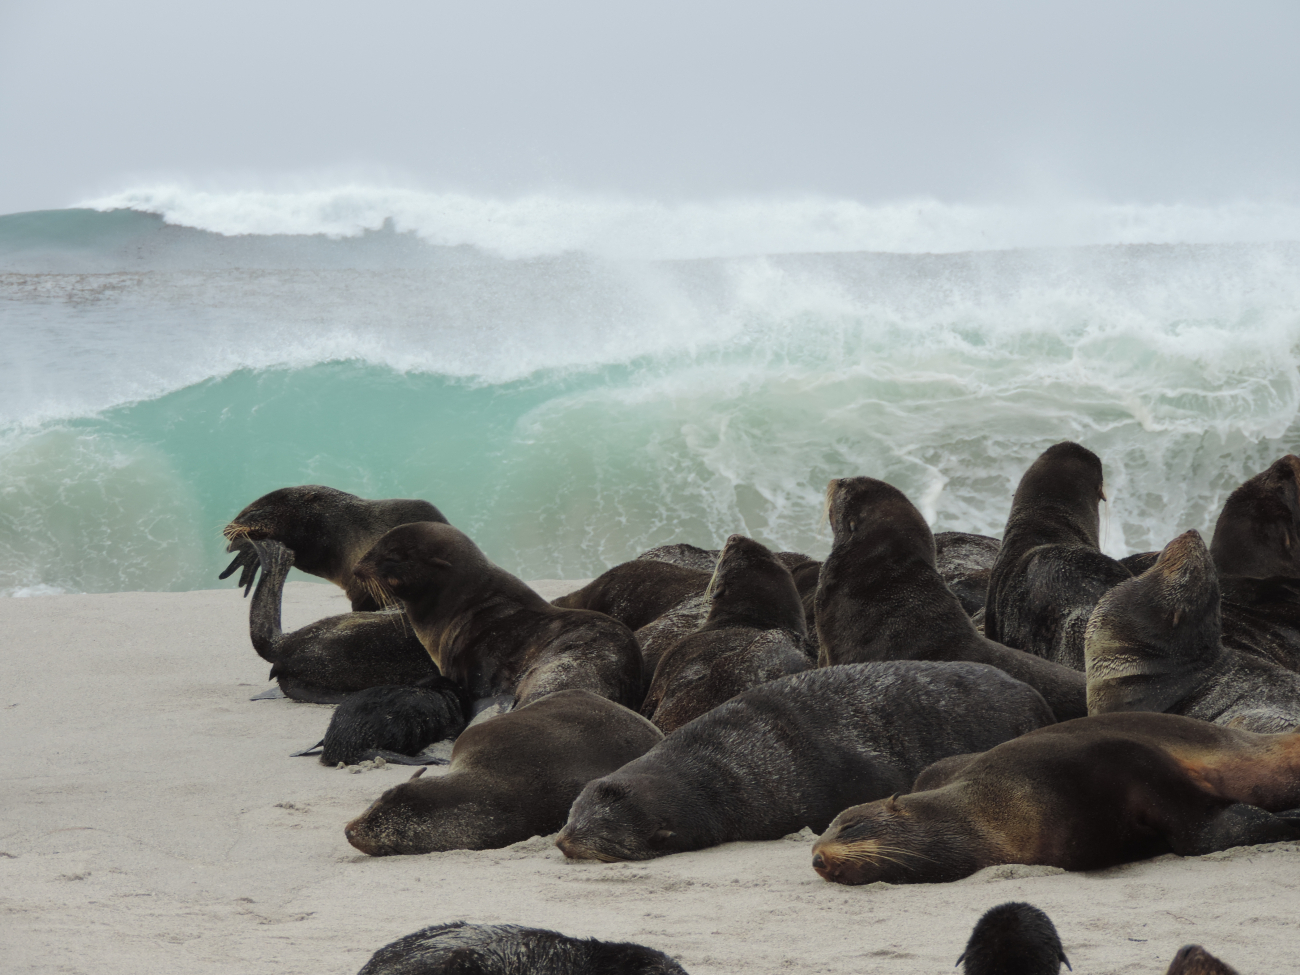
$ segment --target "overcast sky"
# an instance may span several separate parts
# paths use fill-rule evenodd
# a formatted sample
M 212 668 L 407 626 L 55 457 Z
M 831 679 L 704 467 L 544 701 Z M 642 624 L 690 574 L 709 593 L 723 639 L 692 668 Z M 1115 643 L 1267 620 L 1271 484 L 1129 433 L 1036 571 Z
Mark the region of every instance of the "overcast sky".
M 178 179 L 213 190 L 327 184 L 351 179 L 503 195 L 539 190 L 616 193 L 665 199 L 814 194 L 876 202 L 921 196 L 973 202 L 1061 196 L 1123 202 L 1213 202 L 1243 199 L 1297 199 L 1300 187 L 1300 2 L 969 0 L 965 2 L 609 2 L 300 2 L 214 3 L 0 0 L 0 213 L 57 207 L 127 188 Z

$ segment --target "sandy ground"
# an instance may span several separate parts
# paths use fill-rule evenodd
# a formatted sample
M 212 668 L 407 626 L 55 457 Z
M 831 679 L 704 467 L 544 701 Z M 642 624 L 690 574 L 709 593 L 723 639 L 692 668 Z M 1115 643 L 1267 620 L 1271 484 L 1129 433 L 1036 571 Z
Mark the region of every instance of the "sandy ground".
M 425 925 L 455 919 L 546 926 L 574 935 L 641 942 L 676 955 L 690 973 L 937 973 L 951 971 L 974 922 L 985 909 L 1009 899 L 1028 900 L 1052 915 L 1076 973 L 1162 973 L 1180 944 L 1198 941 L 1248 975 L 1295 972 L 1300 945 L 1300 843 L 1241 849 L 1197 859 L 1168 857 L 1093 874 L 1067 874 L 1047 868 L 1000 867 L 952 885 L 848 888 L 822 882 L 809 867 L 810 834 L 767 843 L 740 844 L 638 864 L 571 864 L 543 837 L 504 850 L 371 859 L 346 845 L 342 825 L 410 771 L 391 768 L 354 773 L 288 755 L 318 740 L 330 718 L 328 707 L 248 698 L 266 688 L 267 666 L 250 649 L 246 604 L 235 589 L 179 594 L 130 593 L 0 600 L 0 770 L 0 969 L 7 973 L 354 974 L 379 946 Z M 338 589 L 292 582 L 285 595 L 287 627 L 348 609 Z M 553 596 L 572 584 L 537 585 Z

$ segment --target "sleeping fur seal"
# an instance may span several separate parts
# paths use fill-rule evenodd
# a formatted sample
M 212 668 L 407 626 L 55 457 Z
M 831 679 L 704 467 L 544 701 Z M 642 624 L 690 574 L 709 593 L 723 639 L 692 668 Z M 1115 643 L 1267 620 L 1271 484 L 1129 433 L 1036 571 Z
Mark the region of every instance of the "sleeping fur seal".
M 338 703 L 348 695 L 378 685 L 413 685 L 439 672 L 400 611 L 357 612 L 324 618 L 286 635 L 281 628 L 281 607 L 284 582 L 296 555 L 278 541 L 248 539 L 247 543 L 263 571 L 250 605 L 250 638 L 257 653 L 273 665 L 269 677 L 278 682 L 281 691 L 292 699 L 316 703 Z
M 1070 967 L 1055 926 L 1045 912 L 1025 902 L 1007 902 L 990 909 L 979 919 L 957 964 L 963 965 L 963 975 L 1059 975 L 1062 963 Z
M 1192 529 L 1168 544 L 1152 567 L 1138 577 L 1119 584 L 1103 596 L 1091 615 L 1085 640 L 1089 712 L 1095 714 L 1117 711 L 1160 711 L 1262 732 L 1284 731 L 1300 725 L 1300 675 L 1248 653 L 1225 647 L 1220 638 L 1220 592 L 1214 563 L 1198 532 Z
M 1089 615 L 1103 593 L 1132 575 L 1125 567 L 1099 550 L 1099 502 L 1104 500 L 1102 462 L 1093 452 L 1068 440 L 1048 448 L 1026 471 L 1015 493 L 998 557 L 991 573 L 985 607 L 984 632 L 988 638 L 1080 671 L 1084 668 L 1083 637 Z
M 1228 647 L 1250 653 L 1294 671 L 1300 670 L 1300 457 L 1287 455 L 1234 490 L 1225 502 L 1216 523 L 1210 546 L 1222 588 L 1223 640 Z
M 388 944 L 375 953 L 357 975 L 686 975 L 685 970 L 664 953 L 634 943 L 615 943 L 569 937 L 554 931 L 513 925 L 473 925 L 458 921 L 428 927 Z
M 750 687 L 813 667 L 808 651 L 803 604 L 790 572 L 764 545 L 741 535 L 732 535 L 724 546 L 708 589 L 712 607 L 703 625 L 671 648 L 660 660 L 641 711 L 667 734 Z
M 243 509 L 223 530 L 230 552 L 238 553 L 219 578 L 224 579 L 242 567 L 239 583 L 248 593 L 259 566 L 249 540 L 276 540 L 293 550 L 297 569 L 326 579 L 345 589 L 355 611 L 377 611 L 381 606 L 357 583 L 351 568 L 386 531 L 401 524 L 417 521 L 447 522 L 444 516 L 428 501 L 410 499 L 368 500 L 321 484 L 282 488 L 261 497 Z
M 1241 845 L 1300 839 L 1300 733 L 1264 735 L 1175 715 L 1135 712 L 1097 715 L 1043 728 L 951 765 L 946 776 L 932 780 L 929 788 L 843 810 L 813 846 L 813 866 L 823 878 L 844 884 L 949 882 L 990 866 L 1008 863 L 1057 866 L 1070 871 L 1099 869 L 1167 853 L 1198 855 Z
M 563 824 L 571 804 L 586 783 L 637 758 L 663 738 L 649 721 L 632 711 L 586 690 L 563 690 L 539 699 L 525 706 L 472 725 L 457 738 L 446 775 L 410 781 L 389 790 L 344 829 L 347 840 L 368 855 L 415 854 L 456 849 L 496 849 L 533 836 L 553 833 Z
M 1086 715 L 1086 687 L 1082 674 L 1026 653 L 1000 645 L 980 635 L 955 594 L 944 583 L 936 570 L 934 539 L 922 515 L 899 489 L 869 477 L 832 480 L 827 490 L 827 510 L 834 537 L 831 553 L 823 565 L 815 604 L 822 665 L 884 660 L 966 660 L 990 664 L 1038 689 L 1060 720 Z
M 442 674 L 460 683 L 475 700 L 513 694 L 516 707 L 560 689 L 583 688 L 635 709 L 641 703 L 642 659 L 635 639 L 626 626 L 599 612 L 555 608 L 519 579 L 492 563 L 466 535 L 446 523 L 420 522 L 392 528 L 355 566 L 355 575 L 381 599 L 400 600 L 415 633 Z
M 919 770 L 941 757 L 991 746 L 1053 721 L 1050 710 L 1037 692 L 996 669 L 980 664 L 903 661 L 822 668 L 775 680 L 742 693 L 682 727 L 643 756 L 588 784 L 574 803 L 556 844 L 569 858 L 607 861 L 648 859 L 733 841 L 776 839 L 805 827 L 820 829 L 848 804 L 906 789 Z

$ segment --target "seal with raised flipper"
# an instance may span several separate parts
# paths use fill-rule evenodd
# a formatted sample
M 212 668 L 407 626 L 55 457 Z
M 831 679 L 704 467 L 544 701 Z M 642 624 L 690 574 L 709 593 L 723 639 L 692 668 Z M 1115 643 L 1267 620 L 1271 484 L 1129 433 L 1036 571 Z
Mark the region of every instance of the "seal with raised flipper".
M 885 482 L 865 477 L 834 479 L 827 488 L 827 514 L 834 536 L 831 552 L 822 566 L 816 600 L 816 616 L 822 665 L 884 660 L 963 660 L 990 664 L 1038 689 L 1061 720 L 1086 715 L 1086 685 L 1082 674 L 1028 653 L 998 644 L 980 634 L 956 595 L 946 585 L 936 569 L 934 539 L 924 518 L 901 491 Z
M 667 734 L 739 693 L 764 682 L 812 668 L 814 661 L 809 652 L 803 604 L 790 571 L 763 544 L 741 535 L 732 535 L 725 543 L 708 589 L 712 607 L 703 625 L 671 648 L 659 661 L 641 711 Z
M 414 632 L 442 674 L 462 685 L 475 701 L 512 694 L 516 707 L 560 689 L 583 688 L 635 709 L 642 700 L 642 658 L 636 641 L 629 628 L 602 613 L 555 608 L 524 582 L 492 563 L 465 534 L 447 524 L 420 522 L 392 528 L 355 566 L 354 573 L 380 600 L 400 601 Z
M 1168 544 L 1152 567 L 1138 577 L 1120 583 L 1103 596 L 1092 613 L 1086 633 L 1085 648 L 1089 712 L 1095 714 L 1117 711 L 1161 711 L 1263 732 L 1285 731 L 1300 725 L 1300 675 L 1254 655 L 1227 647 L 1221 642 L 1219 585 L 1215 565 L 1198 532 L 1190 530 Z
M 366 811 L 346 825 L 345 836 L 354 847 L 369 855 L 416 854 L 457 849 L 494 849 L 560 829 L 572 803 L 587 782 L 613 771 L 643 754 L 663 738 L 660 732 L 645 717 L 586 690 L 567 690 L 542 697 L 525 706 L 471 725 L 457 738 L 446 775 L 409 781 L 384 792 Z
M 1081 671 L 1084 667 L 1084 633 L 1091 610 L 1106 591 L 1132 575 L 1124 565 L 1099 550 L 1099 503 L 1105 499 L 1103 468 L 1097 455 L 1079 444 L 1067 441 L 1052 445 L 1037 458 L 1023 476 L 1015 492 L 998 556 L 990 575 L 984 615 L 984 634 L 990 639 Z
M 1300 839 L 1300 733 L 1260 734 L 1175 715 L 1132 712 L 1097 715 L 1045 727 L 948 766 L 943 777 L 930 777 L 929 788 L 844 809 L 813 846 L 812 866 L 824 879 L 846 884 L 950 882 L 998 864 L 1050 865 L 1073 871 L 1099 869 L 1168 853 L 1198 855 L 1241 845 Z
M 374 611 L 381 607 L 352 574 L 352 567 L 387 530 L 402 524 L 419 521 L 447 522 L 441 512 L 429 502 L 416 499 L 369 500 L 324 485 L 305 485 L 274 490 L 245 507 L 223 530 L 230 551 L 237 555 L 219 577 L 223 579 L 242 568 L 239 584 L 248 594 L 258 569 L 258 560 L 250 540 L 276 540 L 294 552 L 296 568 L 328 580 L 344 589 L 355 611 Z
M 280 692 L 291 699 L 315 703 L 338 703 L 350 694 L 380 685 L 411 686 L 438 675 L 439 671 L 399 610 L 356 612 L 324 618 L 290 633 L 283 633 L 281 622 L 282 595 L 286 578 L 296 555 L 278 541 L 248 539 L 248 543 L 262 572 L 250 605 L 250 637 L 257 654 L 272 664 L 270 678 L 278 682 Z
M 587 860 L 643 860 L 735 841 L 776 839 L 806 827 L 820 830 L 840 810 L 866 796 L 879 797 L 906 789 L 922 768 L 945 756 L 990 747 L 1054 720 L 1040 694 L 996 669 L 982 664 L 903 661 L 819 668 L 769 682 L 744 692 L 673 732 L 645 755 L 588 784 L 575 801 L 556 843 L 568 858 Z

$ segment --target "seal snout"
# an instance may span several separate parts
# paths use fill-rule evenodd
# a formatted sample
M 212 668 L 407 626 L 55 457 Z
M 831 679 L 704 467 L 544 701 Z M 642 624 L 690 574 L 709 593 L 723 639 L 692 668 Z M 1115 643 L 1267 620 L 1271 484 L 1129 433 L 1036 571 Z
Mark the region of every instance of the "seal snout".
M 362 831 L 361 825 L 364 815 L 349 822 L 345 827 L 345 838 L 353 847 L 370 856 L 381 856 L 383 852 L 379 845 Z

